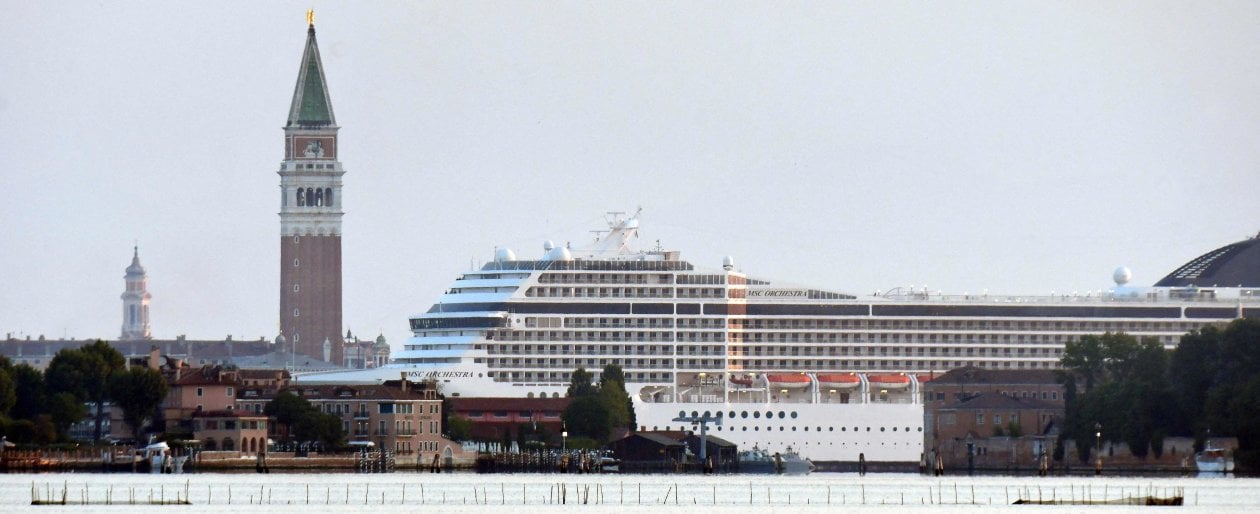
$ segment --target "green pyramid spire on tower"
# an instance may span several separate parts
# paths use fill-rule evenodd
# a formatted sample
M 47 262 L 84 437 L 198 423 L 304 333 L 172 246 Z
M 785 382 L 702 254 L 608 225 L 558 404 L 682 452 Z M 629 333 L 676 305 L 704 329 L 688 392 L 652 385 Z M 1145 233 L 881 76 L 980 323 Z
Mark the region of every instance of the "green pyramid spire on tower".
M 325 80 L 315 34 L 312 15 L 308 11 L 308 36 L 300 67 L 290 112 L 288 117 L 287 126 L 317 127 L 332 126 L 336 124 Z

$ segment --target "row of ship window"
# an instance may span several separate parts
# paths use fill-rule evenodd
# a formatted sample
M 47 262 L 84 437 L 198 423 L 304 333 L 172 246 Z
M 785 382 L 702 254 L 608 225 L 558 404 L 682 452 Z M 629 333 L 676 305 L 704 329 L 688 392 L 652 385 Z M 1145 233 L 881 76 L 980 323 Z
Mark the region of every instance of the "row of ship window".
M 740 431 L 745 432 L 750 431 L 748 426 L 728 426 L 716 425 L 712 429 L 716 431 Z M 685 426 L 675 427 L 666 426 L 662 429 L 666 431 L 675 430 L 682 431 L 694 429 Z M 793 426 L 789 427 L 779 426 L 778 431 L 783 432 L 790 431 L 794 432 L 798 431 L 798 426 Z M 878 427 L 880 432 L 898 432 L 900 427 Z M 813 431 L 824 433 L 824 427 L 816 426 Z M 825 431 L 830 432 L 836 432 L 836 427 L 830 425 Z M 753 432 L 760 432 L 761 426 L 751 426 Z M 812 427 L 806 426 L 802 426 L 801 431 L 810 432 Z M 861 432 L 861 427 L 854 426 L 852 432 L 857 433 Z M 766 432 L 772 432 L 776 428 L 771 426 L 766 426 Z M 847 426 L 841 426 L 839 431 L 844 432 L 849 431 Z M 912 431 L 910 427 L 904 427 L 904 433 L 911 433 Z M 662 428 L 653 425 L 652 430 L 657 431 Z M 872 427 L 867 426 L 865 432 L 872 432 Z M 641 426 L 639 430 L 646 431 L 647 426 Z M 922 432 L 922 427 L 916 427 L 918 432 Z
M 726 283 L 726 275 L 679 275 L 675 277 L 669 274 L 648 275 L 644 274 L 602 274 L 580 273 L 544 273 L 538 277 L 538 282 L 544 284 L 645 284 L 649 283 L 660 284 L 669 284 L 673 283 L 684 284 L 719 285 Z M 743 284 L 743 277 L 732 277 L 732 284 Z
M 610 288 L 596 287 L 531 287 L 526 290 L 526 297 L 592 298 L 724 298 L 724 290 L 719 288 L 684 288 L 680 287 L 676 289 L 647 287 L 638 288 L 632 287 L 614 287 Z
M 908 329 L 986 331 L 1034 331 L 1038 332 L 1055 331 L 1091 332 L 1114 331 L 1165 331 L 1181 333 L 1201 327 L 1204 323 L 1180 321 L 1137 321 L 1115 322 L 1081 321 L 1049 321 L 929 320 L 881 320 L 860 318 L 854 319 L 829 318 L 823 319 L 773 319 L 711 318 L 698 317 L 694 318 L 678 318 L 677 322 L 681 325 L 691 322 L 710 322 L 705 325 L 720 329 L 765 330 L 787 329 L 796 330 L 827 329 L 852 330 L 903 330 Z M 656 320 L 661 323 L 669 323 L 674 318 L 605 318 L 585 318 L 565 317 L 565 324 L 582 323 L 587 325 L 598 322 L 602 326 L 620 323 L 627 325 L 640 323 L 644 320 Z
M 966 366 L 972 366 L 984 369 L 1058 369 L 1057 361 L 1013 362 L 1006 360 L 971 360 L 965 361 L 934 360 L 921 362 L 901 361 L 880 361 L 879 365 L 872 362 L 853 361 L 845 366 L 820 367 L 816 369 L 810 369 L 805 367 L 784 365 L 780 366 L 770 365 L 745 369 L 750 372 L 779 371 L 833 371 L 839 369 L 855 371 L 889 371 L 922 372 L 940 371 Z M 668 372 L 648 372 L 630 371 L 637 369 L 675 369 L 672 364 L 662 363 L 650 367 L 630 364 L 626 361 L 613 361 L 627 370 L 626 375 L 628 381 L 639 383 L 673 383 L 673 374 Z M 488 376 L 500 382 L 507 382 L 523 380 L 535 380 L 551 382 L 567 382 L 570 378 L 570 372 L 552 372 L 540 371 L 507 371 L 489 372 Z M 583 366 L 589 369 L 597 369 L 609 361 L 593 360 Z M 496 362 L 488 362 L 491 366 L 503 368 L 512 367 L 520 368 L 524 365 L 511 366 L 507 365 L 495 366 Z M 571 367 L 558 366 L 550 369 L 571 369 Z M 721 366 L 707 369 L 721 370 Z

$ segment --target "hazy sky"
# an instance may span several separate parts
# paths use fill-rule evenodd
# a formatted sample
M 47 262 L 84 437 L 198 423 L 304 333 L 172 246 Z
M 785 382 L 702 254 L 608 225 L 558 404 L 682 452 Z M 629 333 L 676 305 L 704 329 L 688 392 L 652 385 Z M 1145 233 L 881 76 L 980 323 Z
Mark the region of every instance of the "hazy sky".
M 122 320 L 123 275 L 136 240 L 150 279 L 152 329 L 158 338 L 275 337 L 278 317 L 279 177 L 285 123 L 305 38 L 304 11 L 312 5 L 345 165 L 343 245 L 345 324 L 361 336 L 383 333 L 399 349 L 410 314 L 425 311 L 458 274 L 502 245 L 536 258 L 545 239 L 582 245 L 607 211 L 643 208 L 641 246 L 664 245 L 703 267 L 717 268 L 726 254 L 751 275 L 861 294 L 912 284 L 951 292 L 1058 293 L 1106 288 L 1116 265 L 1129 265 L 1136 284 L 1151 284 L 1185 260 L 1260 232 L 1260 3 L 1256 2 L 522 2 L 3 2 L 0 23 L 0 334 L 117 338 Z

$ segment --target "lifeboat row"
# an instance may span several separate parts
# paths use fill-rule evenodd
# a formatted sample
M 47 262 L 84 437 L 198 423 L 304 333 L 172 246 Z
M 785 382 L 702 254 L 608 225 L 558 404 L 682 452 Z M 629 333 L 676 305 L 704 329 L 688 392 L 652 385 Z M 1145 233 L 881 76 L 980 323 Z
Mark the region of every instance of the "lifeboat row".
M 854 389 L 861 385 L 860 375 L 853 373 L 841 374 L 818 374 L 817 378 L 820 386 L 833 389 Z M 790 389 L 802 389 L 808 387 L 812 382 L 808 375 L 798 373 L 796 374 L 768 374 L 764 377 L 772 387 Z M 901 374 L 873 374 L 866 377 L 872 388 L 889 389 L 904 389 L 910 386 L 911 380 L 909 376 Z M 731 382 L 738 385 L 749 386 L 754 383 L 755 377 L 748 375 L 736 375 L 729 378 Z M 920 383 L 931 379 L 926 377 L 920 377 Z

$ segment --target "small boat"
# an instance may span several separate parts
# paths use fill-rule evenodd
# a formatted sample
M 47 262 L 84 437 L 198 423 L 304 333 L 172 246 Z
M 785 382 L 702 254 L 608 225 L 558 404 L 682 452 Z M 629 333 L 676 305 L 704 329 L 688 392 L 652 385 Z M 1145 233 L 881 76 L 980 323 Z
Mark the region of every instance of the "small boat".
M 909 387 L 910 383 L 910 377 L 903 375 L 892 375 L 872 375 L 868 376 L 868 381 L 872 388 L 889 389 L 901 389 Z
M 739 452 L 738 457 L 739 472 L 750 473 L 806 474 L 816 469 L 813 463 L 806 459 L 801 458 L 799 454 L 789 446 L 784 452 L 771 454 L 767 451 L 754 445 L 753 449 Z
M 754 377 L 747 375 L 732 375 L 729 379 L 731 383 L 744 387 L 748 387 L 752 385 L 754 381 Z
M 1234 460 L 1228 454 L 1227 450 L 1220 448 L 1205 447 L 1204 450 L 1195 454 L 1195 462 L 1198 472 L 1224 473 L 1234 471 Z
M 852 373 L 846 374 L 818 374 L 817 378 L 821 387 L 833 389 L 852 389 L 860 386 L 861 380 L 859 376 Z
M 772 387 L 787 389 L 802 389 L 808 387 L 812 381 L 807 375 L 801 374 L 773 374 L 765 376 Z

